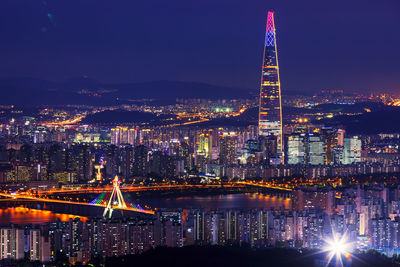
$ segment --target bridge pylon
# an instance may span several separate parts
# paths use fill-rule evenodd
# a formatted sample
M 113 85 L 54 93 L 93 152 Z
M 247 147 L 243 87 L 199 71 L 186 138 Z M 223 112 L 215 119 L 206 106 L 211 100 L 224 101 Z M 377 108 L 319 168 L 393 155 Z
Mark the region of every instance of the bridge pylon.
M 120 182 L 117 175 L 113 180 L 113 189 L 109 199 L 108 198 L 107 205 L 104 211 L 103 216 L 105 218 L 107 217 L 107 213 L 109 214 L 109 218 L 111 218 L 113 210 L 113 207 L 118 206 L 116 207 L 123 208 L 127 208 L 127 206 L 125 202 L 122 194 L 120 190 Z

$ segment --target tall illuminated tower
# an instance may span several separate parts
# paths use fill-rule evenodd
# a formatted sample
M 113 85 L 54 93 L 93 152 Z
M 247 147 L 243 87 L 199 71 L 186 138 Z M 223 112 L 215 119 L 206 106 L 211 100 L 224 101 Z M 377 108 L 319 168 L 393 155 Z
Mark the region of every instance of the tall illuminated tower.
M 274 19 L 274 12 L 269 11 L 267 15 L 267 21 L 262 71 L 260 94 L 259 115 L 259 136 L 275 136 L 277 139 L 277 154 L 281 157 L 283 156 L 282 119 L 281 89 L 280 84 L 278 58 L 277 51 L 275 26 Z

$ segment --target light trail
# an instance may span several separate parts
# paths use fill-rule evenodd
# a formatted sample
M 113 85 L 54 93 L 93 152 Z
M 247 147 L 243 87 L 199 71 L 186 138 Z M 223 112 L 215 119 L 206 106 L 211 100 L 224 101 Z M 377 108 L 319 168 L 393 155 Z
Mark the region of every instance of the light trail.
M 245 187 L 245 184 L 235 183 L 230 184 L 226 184 L 198 185 L 171 185 L 165 184 L 153 186 L 121 186 L 120 190 L 124 192 L 133 192 L 148 191 L 171 190 L 199 189 L 216 188 L 236 188 Z M 101 193 L 104 191 L 110 191 L 114 188 L 111 186 L 104 186 L 106 187 L 80 188 L 82 187 L 63 189 L 52 189 L 44 191 L 40 191 L 37 193 L 45 195 L 60 194 L 93 193 Z
M 292 189 L 278 186 L 272 185 L 261 183 L 244 182 L 237 182 L 237 183 L 245 185 L 260 187 L 265 188 L 280 190 L 287 191 L 289 192 L 293 190 Z
M 167 128 L 181 126 L 187 125 L 200 123 L 203 122 L 209 121 L 211 119 L 206 118 L 202 118 L 200 119 L 195 121 L 191 121 L 182 123 L 178 123 L 167 125 L 160 126 L 163 128 Z
M 290 192 L 292 189 L 280 186 L 262 183 L 245 182 L 243 181 L 241 182 L 235 182 L 227 184 L 217 184 L 195 185 L 183 185 L 165 184 L 161 184 L 153 186 L 135 186 L 131 185 L 127 186 L 121 186 L 120 190 L 124 192 L 131 192 L 154 191 L 181 190 L 202 189 L 220 189 L 239 188 L 243 188 L 249 186 L 260 187 L 270 189 L 286 191 Z M 97 194 L 101 193 L 105 191 L 112 191 L 113 187 L 111 186 L 105 186 L 103 187 L 89 187 L 87 188 L 77 187 L 65 189 L 53 189 L 42 191 L 36 192 L 40 195 L 45 195 L 70 194 Z
M 19 200 L 17 199 L 26 200 L 39 201 L 41 202 L 54 203 L 72 205 L 70 204 L 77 205 L 89 206 L 93 207 L 94 206 L 89 203 L 74 201 L 59 200 L 43 198 L 26 195 L 17 194 L 15 195 L 0 193 L 0 196 L 4 197 Z M 154 215 L 155 213 L 154 211 L 148 210 L 141 210 L 133 208 L 127 207 L 112 206 L 112 209 L 117 210 L 121 210 L 137 212 L 147 214 Z M 96 205 L 96 207 L 100 207 L 107 208 L 107 205 L 102 204 L 100 205 Z
M 57 122 L 53 122 L 41 123 L 42 125 L 51 126 L 60 126 L 71 125 L 75 124 L 79 122 L 84 118 L 87 116 L 78 116 L 80 117 L 76 117 L 76 118 L 63 121 Z

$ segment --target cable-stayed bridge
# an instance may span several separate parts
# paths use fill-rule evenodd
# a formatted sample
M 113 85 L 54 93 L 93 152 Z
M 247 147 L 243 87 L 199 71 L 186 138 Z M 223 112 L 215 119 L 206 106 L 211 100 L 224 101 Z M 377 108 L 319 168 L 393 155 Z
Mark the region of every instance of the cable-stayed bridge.
M 93 206 L 100 207 L 104 208 L 103 216 L 111 218 L 113 210 L 128 211 L 135 212 L 145 214 L 153 215 L 156 213 L 152 210 L 148 210 L 144 209 L 139 205 L 135 204 L 126 203 L 119 188 L 120 182 L 117 176 L 113 181 L 113 188 L 111 192 L 102 192 L 99 196 L 89 203 L 77 201 L 47 198 L 44 196 L 35 196 L 28 193 L 11 193 L 0 193 L 1 197 L 7 198 L 15 200 L 29 201 L 34 202 L 34 201 L 46 203 L 53 203 L 70 205 L 85 206 Z

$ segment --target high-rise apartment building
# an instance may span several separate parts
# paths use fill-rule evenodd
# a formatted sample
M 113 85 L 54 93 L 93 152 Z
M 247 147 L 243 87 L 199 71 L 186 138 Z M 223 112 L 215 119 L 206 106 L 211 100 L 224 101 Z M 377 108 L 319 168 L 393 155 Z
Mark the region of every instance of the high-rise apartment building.
M 122 127 L 118 126 L 119 127 L 113 128 L 111 130 L 111 144 L 118 146 L 122 144 L 127 144 L 134 145 L 137 137 L 137 131 L 134 129 L 126 127 Z
M 325 163 L 325 158 L 326 154 L 325 149 L 325 144 L 323 136 L 315 134 L 307 134 L 306 137 L 306 152 L 307 164 L 314 165 L 324 165 Z
M 236 143 L 237 145 L 237 139 L 236 141 L 237 136 L 233 133 L 224 133 L 220 135 L 219 144 L 219 160 L 220 164 L 224 164 L 226 165 L 233 164 L 237 163 L 237 148 Z
M 361 162 L 361 157 L 362 141 L 356 136 L 349 138 L 344 138 L 344 142 L 343 157 L 342 164 L 350 164 L 357 163 Z
M 31 229 L 29 233 L 29 259 L 32 261 L 37 261 L 46 262 L 50 261 L 50 241 L 49 237 L 48 232 L 42 231 L 39 229 Z
M 286 151 L 286 160 L 287 164 L 297 164 L 320 165 L 324 165 L 326 157 L 325 145 L 325 141 L 322 135 L 307 133 L 308 134 L 300 133 L 295 133 L 287 136 Z
M 5 228 L 0 228 L 0 260 L 6 259 L 10 259 L 19 260 L 24 259 L 24 229 L 19 229 L 12 227 Z
M 305 139 L 305 135 L 303 134 L 294 134 L 289 136 L 288 135 L 287 144 L 287 163 L 290 164 L 305 164 L 305 142 L 304 144 Z
M 212 150 L 212 135 L 208 133 L 202 133 L 198 136 L 197 143 L 197 154 L 200 155 L 204 156 L 206 158 L 211 158 Z
M 139 176 L 143 177 L 146 176 L 147 172 L 148 162 L 148 149 L 147 147 L 143 145 L 139 145 L 134 148 L 134 155 L 133 172 L 135 176 Z

